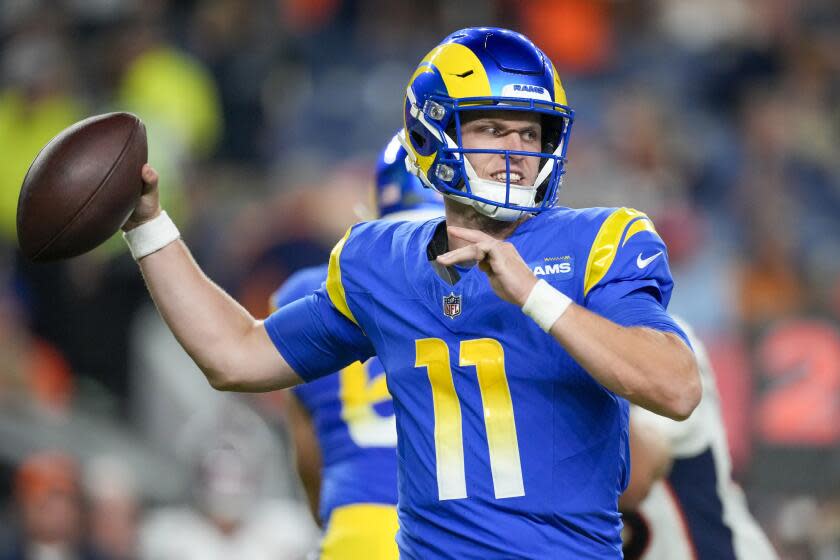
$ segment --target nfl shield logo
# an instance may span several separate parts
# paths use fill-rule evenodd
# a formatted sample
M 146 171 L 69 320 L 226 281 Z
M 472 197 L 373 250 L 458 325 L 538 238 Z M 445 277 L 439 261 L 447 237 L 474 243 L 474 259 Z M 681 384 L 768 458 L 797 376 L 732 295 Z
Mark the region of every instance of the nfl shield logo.
M 461 302 L 462 298 L 461 295 L 455 295 L 453 292 L 443 298 L 443 309 L 445 316 L 453 319 L 461 314 Z

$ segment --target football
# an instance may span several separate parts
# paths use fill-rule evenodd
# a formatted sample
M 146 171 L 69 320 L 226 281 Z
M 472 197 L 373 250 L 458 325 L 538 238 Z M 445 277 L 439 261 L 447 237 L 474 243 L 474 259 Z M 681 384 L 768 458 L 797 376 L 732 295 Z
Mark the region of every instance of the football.
M 117 232 L 131 214 L 142 191 L 141 169 L 147 160 L 147 143 L 145 126 L 137 116 L 123 111 L 90 117 L 65 129 L 50 141 L 34 159 L 23 181 L 18 201 L 17 214 L 18 244 L 25 257 L 35 262 L 51 261 L 80 255 L 96 247 Z

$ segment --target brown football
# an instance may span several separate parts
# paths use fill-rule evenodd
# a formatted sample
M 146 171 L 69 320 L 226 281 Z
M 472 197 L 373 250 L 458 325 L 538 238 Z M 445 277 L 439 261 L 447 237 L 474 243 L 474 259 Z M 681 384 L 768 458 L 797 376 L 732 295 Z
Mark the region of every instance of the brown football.
M 17 229 L 19 246 L 25 256 L 33 261 L 49 261 L 77 256 L 94 248 L 116 233 L 131 214 L 142 191 L 141 169 L 147 160 L 147 143 L 145 127 L 141 120 L 133 114 L 119 112 L 94 116 L 76 123 L 60 133 L 43 148 L 32 163 L 23 181 L 17 208 Z

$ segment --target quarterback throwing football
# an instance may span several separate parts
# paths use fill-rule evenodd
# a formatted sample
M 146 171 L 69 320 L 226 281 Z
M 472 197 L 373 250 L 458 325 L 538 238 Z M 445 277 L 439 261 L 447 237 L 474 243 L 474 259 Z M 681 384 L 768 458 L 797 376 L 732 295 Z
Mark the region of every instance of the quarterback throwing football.
M 555 68 L 538 47 L 521 34 L 497 28 L 469 28 L 451 34 L 421 61 L 409 82 L 404 100 L 405 120 L 401 135 L 410 166 L 425 185 L 445 195 L 445 217 L 422 222 L 376 221 L 354 225 L 332 251 L 325 286 L 259 322 L 207 278 L 197 266 L 158 202 L 156 173 L 149 165 L 142 169 L 146 190 L 126 228 L 126 238 L 164 320 L 216 389 L 266 392 L 311 380 L 376 354 L 384 366 L 396 416 L 399 466 L 398 545 L 402 558 L 621 558 L 621 521 L 616 502 L 629 477 L 628 401 L 670 418 L 686 419 L 701 397 L 696 361 L 683 332 L 665 311 L 673 286 L 665 247 L 645 213 L 626 208 L 573 210 L 556 206 L 574 116 Z

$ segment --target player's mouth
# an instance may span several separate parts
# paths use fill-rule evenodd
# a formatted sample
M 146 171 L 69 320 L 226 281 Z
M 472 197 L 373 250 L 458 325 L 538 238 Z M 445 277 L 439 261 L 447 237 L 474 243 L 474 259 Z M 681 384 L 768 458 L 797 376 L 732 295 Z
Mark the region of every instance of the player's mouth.
M 522 185 L 523 180 L 523 176 L 519 173 L 514 171 L 510 171 L 509 180 L 510 184 L 517 185 Z M 508 179 L 508 175 L 506 171 L 501 171 L 491 174 L 492 179 L 498 182 L 505 183 Z

